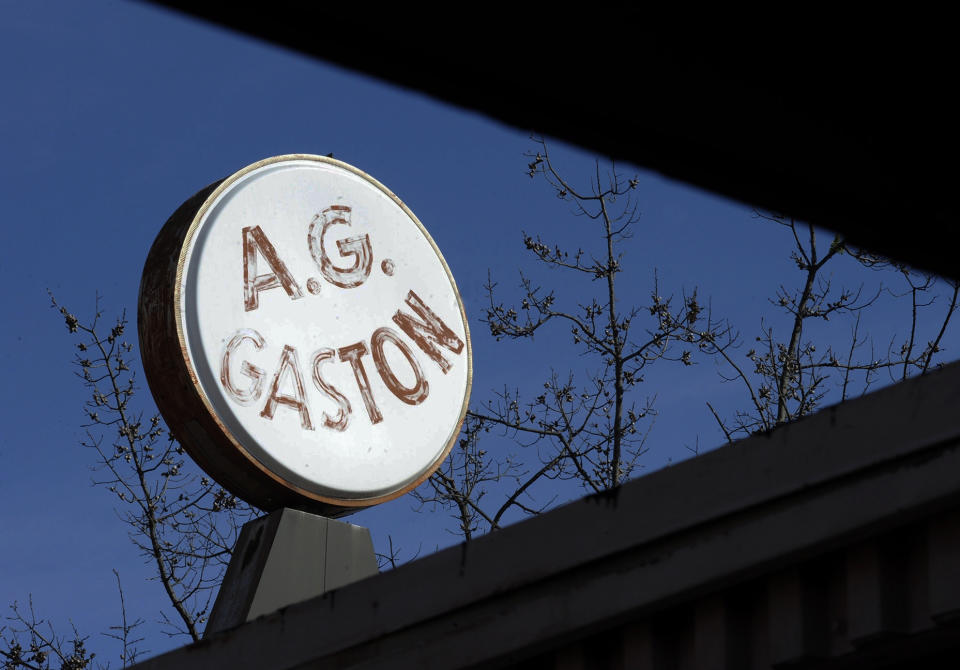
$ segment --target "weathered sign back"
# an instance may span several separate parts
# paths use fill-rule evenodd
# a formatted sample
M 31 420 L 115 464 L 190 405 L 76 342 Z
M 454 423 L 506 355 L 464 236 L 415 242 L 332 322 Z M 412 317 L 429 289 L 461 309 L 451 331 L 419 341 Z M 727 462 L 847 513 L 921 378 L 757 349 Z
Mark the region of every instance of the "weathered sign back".
M 414 214 L 386 187 L 356 168 L 334 159 L 310 155 L 287 155 L 262 160 L 198 192 L 172 215 L 151 247 L 141 282 L 138 324 L 143 361 L 151 391 L 171 430 L 198 463 L 227 489 L 268 511 L 288 505 L 334 517 L 396 497 L 422 482 L 438 467 L 456 440 L 467 408 L 472 374 L 471 345 L 465 312 L 453 278 L 438 248 Z

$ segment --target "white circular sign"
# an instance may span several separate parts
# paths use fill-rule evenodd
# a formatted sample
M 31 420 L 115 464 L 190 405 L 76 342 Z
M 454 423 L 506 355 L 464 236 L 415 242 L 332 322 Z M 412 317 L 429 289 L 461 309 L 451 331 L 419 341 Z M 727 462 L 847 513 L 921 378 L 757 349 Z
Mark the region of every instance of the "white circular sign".
M 467 408 L 472 371 L 469 331 L 457 287 L 436 245 L 412 212 L 381 183 L 345 163 L 324 157 L 297 155 L 266 159 L 225 179 L 200 206 L 183 239 L 176 278 L 175 313 L 181 352 L 198 395 L 230 444 L 267 476 L 305 499 L 334 505 L 365 506 L 395 497 L 424 480 L 443 460 L 456 439 Z M 191 441 L 189 425 L 180 441 Z

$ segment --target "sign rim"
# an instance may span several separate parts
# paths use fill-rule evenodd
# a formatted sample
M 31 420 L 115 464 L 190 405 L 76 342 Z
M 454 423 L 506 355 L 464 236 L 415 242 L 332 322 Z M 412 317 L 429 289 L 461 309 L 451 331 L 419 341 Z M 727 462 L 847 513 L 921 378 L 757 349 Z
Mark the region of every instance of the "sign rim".
M 190 382 L 206 413 L 233 449 L 248 463 L 285 489 L 316 503 L 349 508 L 364 508 L 394 499 L 412 490 L 428 479 L 448 456 L 457 440 L 467 412 L 472 388 L 473 369 L 472 346 L 468 322 L 462 298 L 452 273 L 443 255 L 432 237 L 419 219 L 398 196 L 371 175 L 347 163 L 330 157 L 311 154 L 284 154 L 263 159 L 247 166 L 225 178 L 205 199 L 192 218 L 180 245 L 174 282 L 173 305 L 178 348 Z M 332 165 L 352 173 L 376 188 L 398 205 L 417 227 L 437 256 L 453 290 L 464 328 L 467 370 L 464 396 L 455 426 L 442 451 L 417 478 L 397 490 L 374 497 L 348 498 L 320 494 L 304 488 L 273 471 L 247 450 L 220 418 L 203 389 L 191 359 L 183 324 L 183 277 L 188 253 L 207 213 L 223 193 L 246 175 L 267 165 L 302 160 Z M 189 442 L 181 441 L 190 452 Z

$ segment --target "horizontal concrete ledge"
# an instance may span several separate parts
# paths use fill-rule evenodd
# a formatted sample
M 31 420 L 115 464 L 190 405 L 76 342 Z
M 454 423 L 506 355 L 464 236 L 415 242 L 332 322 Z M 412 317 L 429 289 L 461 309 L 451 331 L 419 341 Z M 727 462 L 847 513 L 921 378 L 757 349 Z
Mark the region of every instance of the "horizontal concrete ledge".
M 454 547 L 139 664 L 137 668 L 290 668 L 317 665 L 340 668 L 459 667 L 511 658 L 598 627 L 706 593 L 960 503 L 960 363 L 827 409 L 806 419 L 642 477 L 604 495 L 591 496 L 458 547 Z

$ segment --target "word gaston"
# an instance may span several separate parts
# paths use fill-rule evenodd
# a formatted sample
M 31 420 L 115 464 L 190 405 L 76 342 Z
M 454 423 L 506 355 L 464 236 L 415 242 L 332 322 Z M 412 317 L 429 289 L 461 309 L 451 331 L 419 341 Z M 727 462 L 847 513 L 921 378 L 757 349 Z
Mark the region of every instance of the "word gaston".
M 363 340 L 337 349 L 324 348 L 312 353 L 308 368 L 317 389 L 336 404 L 338 410 L 335 417 L 323 412 L 323 426 L 338 431 L 346 431 L 352 412 L 351 402 L 323 376 L 323 365 L 336 359 L 350 365 L 370 421 L 375 424 L 384 420 L 371 390 L 364 358 L 369 352 L 376 369 L 387 388 L 400 400 L 409 405 L 418 405 L 429 396 L 429 384 L 412 350 L 392 327 L 384 326 L 373 331 L 369 347 Z M 336 266 L 324 251 L 324 239 L 329 227 L 337 224 L 350 225 L 350 207 L 333 205 L 313 218 L 308 235 L 310 252 L 325 279 L 333 285 L 346 289 L 361 286 L 370 274 L 373 256 L 368 234 L 337 240 L 337 247 L 344 258 L 354 260 L 349 267 Z M 281 286 L 292 300 L 303 298 L 302 290 L 259 225 L 242 229 L 245 311 L 258 309 L 260 292 Z M 415 315 L 397 310 L 391 320 L 446 374 L 451 366 L 437 344 L 459 355 L 465 344 L 411 289 L 404 300 Z M 290 345 L 284 345 L 278 366 L 267 389 L 261 416 L 272 420 L 278 405 L 298 411 L 302 429 L 314 430 L 314 424 L 308 408 L 298 351 Z M 249 341 L 256 350 L 262 349 L 267 342 L 256 330 L 245 328 L 236 331 L 226 346 L 221 362 L 220 381 L 229 397 L 240 405 L 259 403 L 264 394 L 266 371 L 244 359 L 238 371 L 250 380 L 245 386 L 238 386 L 232 361 L 241 345 Z M 414 373 L 415 383 L 406 387 L 397 377 L 383 351 L 388 342 L 398 350 Z M 258 254 L 270 267 L 269 273 L 257 274 Z M 318 282 L 312 279 L 307 282 L 308 292 L 319 292 Z M 282 394 L 279 387 L 291 385 L 285 379 L 292 381 L 293 395 Z M 384 261 L 383 272 L 392 274 L 392 262 Z

